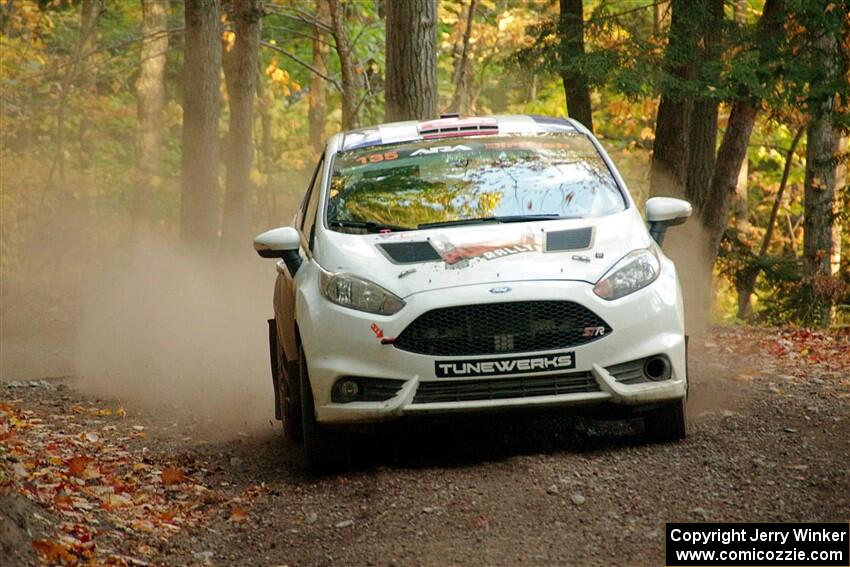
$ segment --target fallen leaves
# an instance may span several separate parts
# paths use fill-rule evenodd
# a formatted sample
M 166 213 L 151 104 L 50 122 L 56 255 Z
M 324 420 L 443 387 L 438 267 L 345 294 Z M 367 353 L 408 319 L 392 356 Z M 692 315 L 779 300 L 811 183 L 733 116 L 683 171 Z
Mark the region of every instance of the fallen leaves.
M 80 565 L 87 564 L 147 564 L 147 560 L 134 558 L 133 554 L 147 556 L 153 553 L 152 542 L 159 546 L 184 529 L 194 529 L 215 518 L 224 517 L 235 523 L 248 522 L 247 507 L 265 488 L 250 486 L 238 496 L 224 494 L 220 488 L 212 489 L 193 476 L 204 470 L 197 462 L 181 460 L 179 467 L 167 457 L 157 460 L 140 445 L 147 434 L 145 426 L 125 422 L 126 413 L 123 409 L 97 408 L 85 403 L 75 403 L 63 413 L 38 414 L 21 406 L 21 400 L 5 401 L 0 404 L 0 485 L 18 492 L 51 512 L 61 522 L 54 526 L 57 536 L 33 540 L 33 546 L 46 564 Z
M 32 544 L 35 549 L 47 563 L 51 564 L 55 563 L 74 564 L 78 562 L 77 557 L 73 554 L 64 546 L 57 542 L 49 540 L 34 540 Z
M 75 456 L 67 461 L 68 472 L 71 476 L 82 477 L 86 471 L 93 462 L 92 458 L 85 456 Z
M 842 378 L 850 375 L 850 334 L 838 332 L 820 332 L 807 329 L 791 328 L 726 327 L 715 330 L 711 341 L 706 341 L 703 346 L 708 349 L 721 349 L 740 359 L 746 357 L 753 366 L 731 378 L 740 381 L 745 381 L 762 376 L 791 376 L 797 379 L 812 379 L 812 366 L 817 365 L 818 376 Z
M 167 486 L 173 486 L 187 481 L 190 479 L 179 469 L 171 466 L 163 471 L 160 476 L 163 485 Z
M 229 520 L 233 522 L 244 522 L 248 517 L 247 511 L 239 505 L 233 505 L 229 519 Z

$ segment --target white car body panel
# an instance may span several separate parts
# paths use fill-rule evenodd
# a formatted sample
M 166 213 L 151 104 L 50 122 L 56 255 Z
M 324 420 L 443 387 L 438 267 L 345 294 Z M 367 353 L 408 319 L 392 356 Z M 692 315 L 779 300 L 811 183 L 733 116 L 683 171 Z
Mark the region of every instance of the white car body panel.
M 631 406 L 682 399 L 687 393 L 686 351 L 682 295 L 675 267 L 655 243 L 615 167 L 594 138 L 590 136 L 623 191 L 627 207 L 621 212 L 601 217 L 502 224 L 484 224 L 378 234 L 349 234 L 328 229 L 323 209 L 330 183 L 332 157 L 346 140 L 341 133 L 329 141 L 321 174 L 321 197 L 311 252 L 308 248 L 309 235 L 302 235 L 302 264 L 292 279 L 281 261 L 275 295 L 276 327 L 288 359 L 293 360 L 295 340 L 300 340 L 307 363 L 318 422 L 326 424 L 351 424 L 382 421 L 410 414 L 457 412 L 502 408 L 585 405 L 607 402 Z M 543 300 L 574 301 L 596 314 L 610 326 L 613 332 L 585 344 L 550 351 L 451 357 L 419 354 L 397 348 L 390 342 L 420 315 L 437 308 L 478 304 Z M 599 388 L 595 391 L 508 398 L 416 403 L 416 394 L 423 384 L 450 381 L 557 376 L 564 370 L 538 371 L 499 376 L 441 378 L 435 374 L 435 362 L 491 360 L 497 358 L 534 357 L 573 352 L 574 364 L 571 373 L 589 372 Z M 406 305 L 394 315 L 377 315 L 337 305 L 324 296 L 319 286 L 321 272 L 347 272 L 370 280 L 403 299 Z M 660 276 L 645 288 L 610 302 L 594 294 L 593 286 L 628 252 L 648 248 L 655 251 L 661 264 Z M 335 403 L 330 400 L 333 383 L 345 376 L 405 381 L 394 397 L 383 401 Z M 619 382 L 605 368 L 658 355 L 666 356 L 671 366 L 670 379 L 629 384 Z M 380 248 L 380 244 L 428 241 L 442 255 L 439 261 L 397 264 Z M 546 233 L 587 227 L 593 230 L 589 247 L 564 251 L 546 251 Z M 417 121 L 376 127 L 383 142 L 409 140 L 417 136 Z M 497 117 L 500 133 L 534 133 L 540 128 L 530 117 Z M 472 257 L 458 260 L 450 255 L 457 248 L 474 250 Z M 574 130 L 587 131 L 573 122 Z

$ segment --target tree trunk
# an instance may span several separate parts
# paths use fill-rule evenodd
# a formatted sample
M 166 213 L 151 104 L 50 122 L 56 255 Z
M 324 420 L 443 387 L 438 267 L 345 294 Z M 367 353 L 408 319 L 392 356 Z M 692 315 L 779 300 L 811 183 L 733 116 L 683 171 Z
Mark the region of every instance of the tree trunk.
M 229 102 L 229 126 L 227 142 L 226 171 L 226 183 L 222 224 L 222 251 L 228 255 L 236 254 L 245 247 L 250 230 L 246 212 L 247 200 L 251 185 L 250 175 L 254 157 L 253 124 L 262 11 L 261 0 L 236 0 L 231 3 L 231 13 L 235 35 L 235 40 L 231 48 L 223 53 L 223 66 Z
M 66 180 L 65 145 L 66 118 L 69 95 L 76 79 L 84 56 L 84 50 L 95 30 L 97 18 L 90 18 L 81 12 L 81 30 L 72 58 L 62 79 L 59 90 L 59 98 L 57 106 L 55 135 L 56 147 L 55 161 L 48 175 L 47 187 L 52 187 L 54 172 L 58 172 L 60 184 L 64 185 Z
M 653 35 L 659 35 L 666 32 L 669 28 L 670 22 L 670 7 L 669 2 L 658 0 L 653 5 Z
M 708 194 L 705 200 L 700 216 L 707 235 L 707 259 L 713 267 L 717 256 L 719 244 L 726 226 L 729 208 L 737 187 L 737 182 L 742 164 L 746 158 L 749 140 L 760 104 L 760 100 L 745 92 L 741 97 L 733 103 L 728 124 L 719 148 Z M 784 34 L 783 23 L 785 15 L 785 5 L 783 0 L 767 0 L 760 18 L 757 39 L 760 69 L 766 69 L 774 59 L 777 46 Z
M 592 119 L 592 111 L 588 81 L 585 75 L 570 68 L 573 63 L 584 56 L 583 25 L 583 6 L 582 0 L 560 0 L 559 35 L 560 43 L 561 75 L 566 97 L 568 115 L 580 122 L 592 132 L 593 128 Z
M 837 299 L 832 289 L 832 260 L 835 247 L 835 220 L 837 205 L 836 193 L 839 171 L 838 151 L 841 143 L 841 135 L 837 127 L 835 103 L 839 89 L 847 75 L 839 44 L 842 37 L 825 26 L 809 26 L 812 56 L 822 64 L 822 73 L 817 82 L 828 87 L 813 92 L 808 102 L 809 121 L 807 128 L 806 165 L 804 187 L 804 228 L 803 253 L 806 272 L 806 282 L 812 301 L 808 315 L 814 324 L 827 326 L 831 319 L 833 302 Z
M 136 84 L 137 98 L 137 180 L 132 223 L 134 227 L 138 224 L 147 225 L 150 220 L 152 195 L 160 183 L 160 168 L 162 137 L 162 119 L 165 95 L 164 73 L 169 39 L 167 30 L 168 0 L 142 0 L 143 17 L 142 22 L 142 41 L 140 55 L 140 73 Z
M 671 20 L 668 45 L 665 55 L 664 67 L 667 79 L 663 88 L 656 120 L 655 138 L 650 173 L 650 195 L 655 196 L 669 196 L 680 197 L 684 195 L 688 164 L 688 145 L 692 102 L 687 96 L 683 83 L 691 79 L 697 46 L 698 35 L 689 15 L 692 5 L 686 0 L 671 0 Z
M 718 64 L 721 54 L 720 33 L 723 23 L 723 3 L 715 0 L 704 0 L 694 3 L 692 8 L 698 18 L 696 24 L 699 31 L 699 44 L 697 62 L 694 70 L 700 80 L 701 85 L 699 91 L 704 94 L 694 99 L 689 124 L 687 170 L 685 195 L 698 210 L 703 208 L 708 197 L 715 160 L 717 144 L 718 99 L 712 96 L 712 91 L 708 86 L 717 84 L 719 79 Z
M 740 235 L 748 235 L 750 228 L 748 198 L 749 200 L 748 183 L 748 176 L 749 164 L 746 158 L 742 163 L 738 177 L 735 194 L 733 198 L 732 208 L 736 230 Z
M 694 206 L 697 211 L 703 209 L 709 197 L 712 176 L 714 169 L 717 146 L 717 135 L 718 101 L 710 99 L 700 99 L 693 102 L 689 123 L 687 168 L 685 186 L 685 196 Z
M 700 218 L 706 232 L 707 258 L 711 267 L 715 262 L 720 242 L 727 223 L 728 212 L 736 190 L 739 173 L 743 162 L 746 159 L 749 139 L 754 125 L 758 109 L 753 99 L 738 100 L 733 104 L 728 123 L 718 153 L 708 196 L 701 211 Z
M 449 108 L 450 112 L 467 113 L 469 109 L 469 54 L 471 34 L 475 16 L 476 0 L 470 0 L 469 6 L 467 6 L 465 27 L 462 39 L 462 43 L 460 53 L 456 63 L 453 75 L 454 93 Z
M 218 225 L 218 179 L 219 157 L 218 124 L 220 108 L 220 92 L 221 46 L 219 22 L 220 4 L 218 0 L 184 0 L 185 27 L 183 129 L 182 146 L 182 183 L 180 216 L 182 241 L 201 250 L 213 251 L 217 239 Z
M 320 73 L 315 73 L 311 73 L 308 101 L 309 105 L 308 115 L 310 144 L 316 154 L 322 151 L 325 140 L 325 119 L 327 111 L 326 102 L 326 80 L 319 74 L 328 75 L 328 55 L 329 49 L 322 30 L 317 26 L 314 30 L 315 37 L 312 42 L 312 65 Z M 316 0 L 316 18 L 324 23 L 328 20 L 328 5 L 327 0 Z
M 806 165 L 804 191 L 804 228 L 803 251 L 807 276 L 812 279 L 831 275 L 831 258 L 833 251 L 833 237 L 836 176 L 836 163 L 834 158 L 838 145 L 838 140 L 832 124 L 832 97 L 814 103 L 807 130 Z M 831 306 L 827 297 L 821 297 L 812 304 L 812 319 L 817 325 L 828 325 Z
M 437 21 L 436 0 L 397 0 L 386 3 L 386 67 L 385 116 L 386 121 L 415 120 L 437 118 L 436 29 Z
M 342 83 L 342 130 L 357 129 L 360 125 L 358 94 L 360 82 L 355 69 L 354 56 L 350 46 L 345 20 L 344 9 L 339 0 L 328 0 L 328 4 L 336 50 L 340 63 Z
M 88 97 L 94 99 L 97 95 L 97 75 L 96 66 L 92 60 L 90 54 L 94 49 L 96 35 L 94 31 L 103 7 L 100 0 L 82 0 L 81 5 L 81 30 L 91 30 L 83 34 L 80 48 L 81 56 L 79 81 L 80 89 Z M 81 169 L 87 169 L 95 152 L 94 142 L 90 129 L 90 119 L 86 113 L 82 113 L 79 118 L 78 135 L 78 146 L 79 164 Z M 92 99 L 88 104 L 97 104 Z
M 262 60 L 258 57 L 258 63 L 256 85 L 260 126 L 259 161 L 259 167 L 264 179 L 262 191 L 263 199 L 263 208 L 265 215 L 263 220 L 266 225 L 271 225 L 276 217 L 276 207 L 269 177 L 272 170 L 273 159 L 272 138 L 272 118 L 270 110 L 274 104 L 274 98 L 269 95 L 266 89 Z

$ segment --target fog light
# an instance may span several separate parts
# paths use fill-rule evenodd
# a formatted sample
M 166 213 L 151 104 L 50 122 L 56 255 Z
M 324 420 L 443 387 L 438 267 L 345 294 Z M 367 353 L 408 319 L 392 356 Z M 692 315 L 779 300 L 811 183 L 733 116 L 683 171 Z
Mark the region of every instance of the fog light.
M 360 386 L 355 380 L 349 379 L 342 379 L 335 383 L 332 392 L 332 401 L 339 403 L 347 403 L 356 400 L 360 392 Z
M 649 358 L 645 361 L 643 370 L 646 377 L 653 381 L 661 381 L 669 379 L 671 376 L 671 367 L 667 358 L 663 356 L 655 356 Z

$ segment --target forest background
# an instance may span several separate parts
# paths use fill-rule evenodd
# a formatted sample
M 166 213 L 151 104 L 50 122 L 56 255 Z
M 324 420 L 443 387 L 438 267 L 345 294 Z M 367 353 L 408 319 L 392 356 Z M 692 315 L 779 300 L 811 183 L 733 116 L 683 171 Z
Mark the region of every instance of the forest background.
M 650 195 L 681 195 L 696 205 L 694 219 L 669 235 L 667 246 L 678 260 L 693 311 L 699 321 L 846 326 L 850 320 L 850 198 L 846 173 L 849 112 L 850 7 L 846 0 L 559 0 L 349 0 L 5 0 L 0 7 L 0 237 L 3 375 L 109 370 L 114 375 L 135 364 L 168 366 L 200 342 L 255 343 L 270 308 L 270 267 L 253 256 L 249 238 L 263 230 L 287 224 L 305 190 L 324 140 L 335 131 L 397 119 L 434 117 L 440 113 L 570 115 L 589 126 L 615 159 L 640 207 Z M 252 347 L 230 364 L 235 372 L 246 358 L 264 357 Z M 204 362 L 211 372 L 223 362 L 212 355 Z

